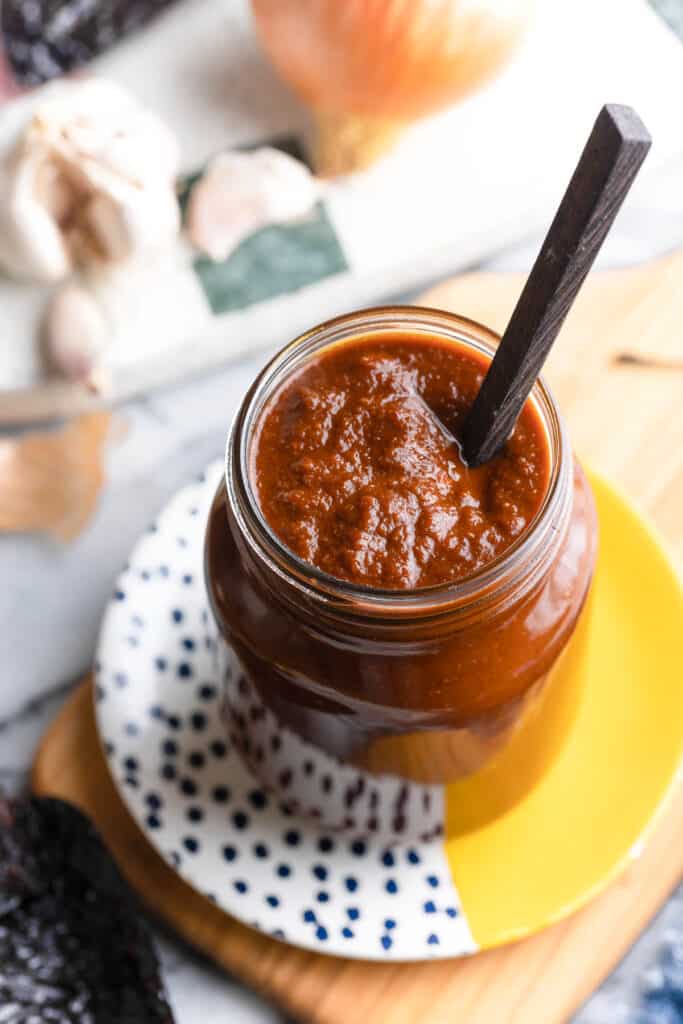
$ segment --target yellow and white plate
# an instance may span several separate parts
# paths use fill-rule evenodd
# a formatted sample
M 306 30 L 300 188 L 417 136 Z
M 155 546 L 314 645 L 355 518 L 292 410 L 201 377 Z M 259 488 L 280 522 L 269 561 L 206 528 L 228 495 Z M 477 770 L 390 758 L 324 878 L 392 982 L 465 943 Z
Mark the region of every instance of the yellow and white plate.
M 600 519 L 600 555 L 591 600 L 560 669 L 580 697 L 574 723 L 547 772 L 525 799 L 487 825 L 468 828 L 467 807 L 477 807 L 483 781 L 476 776 L 441 791 L 445 839 L 385 846 L 379 839 L 320 831 L 314 824 L 285 813 L 258 784 L 232 748 L 221 714 L 221 689 L 214 636 L 203 579 L 203 525 L 223 467 L 215 462 L 199 480 L 179 492 L 137 544 L 117 584 L 103 623 L 96 665 L 97 722 L 111 773 L 127 806 L 151 843 L 187 882 L 236 918 L 281 940 L 320 952 L 360 958 L 412 960 L 463 955 L 530 934 L 575 910 L 611 880 L 638 853 L 676 778 L 683 747 L 683 706 L 678 642 L 683 634 L 683 597 L 676 577 L 651 530 L 607 483 L 592 477 Z

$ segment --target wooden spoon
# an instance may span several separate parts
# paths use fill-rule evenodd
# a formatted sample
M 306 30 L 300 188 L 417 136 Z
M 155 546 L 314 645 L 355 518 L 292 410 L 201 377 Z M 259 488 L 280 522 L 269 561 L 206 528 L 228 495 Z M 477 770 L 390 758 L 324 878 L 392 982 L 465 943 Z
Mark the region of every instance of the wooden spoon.
M 472 466 L 486 462 L 497 453 L 508 437 L 584 280 L 651 145 L 651 137 L 638 115 L 629 107 L 609 104 L 602 108 L 483 382 L 464 424 L 462 450 L 465 461 Z

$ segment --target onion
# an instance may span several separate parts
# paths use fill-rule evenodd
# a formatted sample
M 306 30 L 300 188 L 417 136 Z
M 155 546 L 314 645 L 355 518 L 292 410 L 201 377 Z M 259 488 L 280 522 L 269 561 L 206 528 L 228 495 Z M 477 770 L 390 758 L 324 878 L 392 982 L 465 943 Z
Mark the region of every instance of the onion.
M 317 130 L 315 161 L 318 174 L 333 175 L 350 172 L 368 165 L 393 143 L 402 130 L 413 120 L 453 103 L 492 76 L 513 50 L 529 18 L 534 0 L 251 0 L 259 36 L 275 68 L 314 112 Z

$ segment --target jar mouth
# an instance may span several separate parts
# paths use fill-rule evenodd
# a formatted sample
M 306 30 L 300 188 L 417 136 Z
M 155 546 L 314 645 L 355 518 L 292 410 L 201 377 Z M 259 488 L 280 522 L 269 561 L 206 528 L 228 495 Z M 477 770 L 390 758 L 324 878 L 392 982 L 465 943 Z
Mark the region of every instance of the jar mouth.
M 285 380 L 322 349 L 367 334 L 378 335 L 407 329 L 449 339 L 492 357 L 501 336 L 470 318 L 427 307 L 413 306 L 384 306 L 365 309 L 328 320 L 292 340 L 273 357 L 256 378 L 235 416 L 226 446 L 225 479 L 230 508 L 250 546 L 277 576 L 306 595 L 350 606 L 369 615 L 390 611 L 416 612 L 474 602 L 509 579 L 511 586 L 543 551 L 556 529 L 556 519 L 563 500 L 571 461 L 567 432 L 550 389 L 541 377 L 535 383 L 530 396 L 538 411 L 546 434 L 550 456 L 550 473 L 545 496 L 533 520 L 518 538 L 492 561 L 459 580 L 410 589 L 387 589 L 355 583 L 330 575 L 297 555 L 279 539 L 264 517 L 252 484 L 250 449 L 256 424 L 267 400 Z

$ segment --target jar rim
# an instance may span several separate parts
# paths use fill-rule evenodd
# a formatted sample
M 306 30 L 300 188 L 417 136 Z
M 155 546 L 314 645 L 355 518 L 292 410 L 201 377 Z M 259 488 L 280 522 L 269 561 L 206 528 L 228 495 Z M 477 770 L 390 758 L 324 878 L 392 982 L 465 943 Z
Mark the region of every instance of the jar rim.
M 252 549 L 283 582 L 293 586 L 304 595 L 342 604 L 371 616 L 384 613 L 421 613 L 476 603 L 492 591 L 498 592 L 505 583 L 512 586 L 522 572 L 527 575 L 534 553 L 540 558 L 568 490 L 570 451 L 566 429 L 551 391 L 542 376 L 536 380 L 531 394 L 546 432 L 550 454 L 550 476 L 544 499 L 533 520 L 515 541 L 490 562 L 461 579 L 406 590 L 374 587 L 337 578 L 299 557 L 281 541 L 264 517 L 252 485 L 249 451 L 254 427 L 266 401 L 285 380 L 321 349 L 363 335 L 410 328 L 446 337 L 491 356 L 501 338 L 495 331 L 470 318 L 429 307 L 406 305 L 368 307 L 326 321 L 299 335 L 279 350 L 258 374 L 235 415 L 227 442 L 225 460 L 225 485 L 232 512 Z

